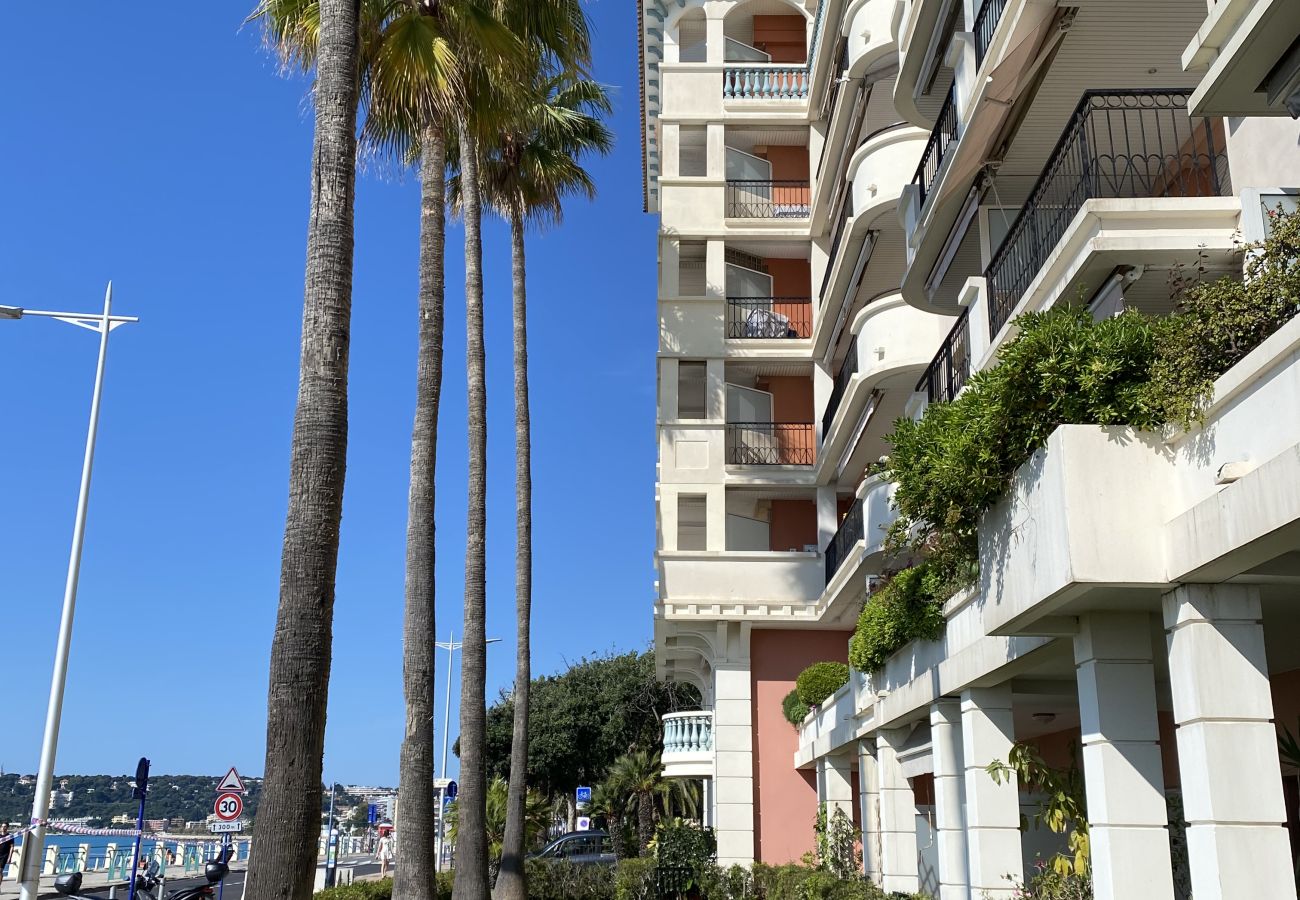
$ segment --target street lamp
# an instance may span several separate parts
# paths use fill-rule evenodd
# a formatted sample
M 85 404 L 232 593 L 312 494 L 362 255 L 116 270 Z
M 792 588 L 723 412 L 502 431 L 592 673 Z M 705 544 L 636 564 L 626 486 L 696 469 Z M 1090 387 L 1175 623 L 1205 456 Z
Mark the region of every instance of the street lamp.
M 455 651 L 464 647 L 463 642 L 454 641 L 454 631 L 447 642 L 435 642 L 435 647 L 449 651 L 448 669 L 444 721 L 444 736 L 441 763 L 441 784 L 439 788 L 438 831 L 437 853 L 435 860 L 435 871 L 439 871 L 443 852 L 444 817 L 445 807 L 444 796 L 446 788 L 447 760 L 449 741 L 449 726 L 451 689 L 454 655 Z M 499 642 L 501 638 L 487 638 L 484 643 L 489 644 Z
M 87 437 L 52 680 L 31 820 L 32 829 L 24 840 L 20 872 L 21 900 L 37 900 L 45 837 L 45 819 L 48 814 L 67 671 L 92 468 L 109 333 L 121 324 L 139 322 L 137 317 L 111 315 L 112 285 L 108 282 L 102 314 L 76 313 L 26 309 L 15 306 L 0 306 L 0 319 L 19 319 L 30 316 L 50 318 L 98 332 L 100 340 Z

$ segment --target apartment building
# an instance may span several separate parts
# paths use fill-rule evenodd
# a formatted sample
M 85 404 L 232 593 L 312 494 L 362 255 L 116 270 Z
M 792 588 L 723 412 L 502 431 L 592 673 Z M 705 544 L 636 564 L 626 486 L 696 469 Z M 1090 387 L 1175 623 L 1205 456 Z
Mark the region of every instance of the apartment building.
M 1159 435 L 1063 425 L 980 525 L 980 579 L 946 604 L 943 638 L 909 643 L 875 673 L 852 672 L 849 683 L 793 730 L 780 708 L 798 673 L 813 661 L 844 660 L 855 620 L 890 565 L 883 534 L 897 514 L 879 465 L 894 420 L 955 399 L 972 373 L 995 363 L 1021 312 L 1085 303 L 1099 319 L 1130 307 L 1157 315 L 1171 311 L 1170 273 L 1189 265 L 1241 276 L 1240 242 L 1263 236 L 1268 207 L 1295 208 L 1300 169 L 1300 2 L 1276 0 L 640 0 L 645 209 L 660 216 L 656 652 L 663 675 L 698 687 L 703 709 L 664 718 L 665 774 L 703 780 L 720 863 L 792 862 L 811 849 L 817 808 L 842 808 L 861 830 L 866 871 L 887 889 L 974 900 L 1011 896 L 1012 885 L 1060 836 L 1019 829 L 1035 797 L 983 770 L 1021 740 L 1057 759 L 1078 743 L 1087 793 L 1096 897 L 1148 900 L 1181 896 L 1295 898 L 1298 784 L 1280 765 L 1274 722 L 1296 723 L 1300 709 L 1300 323 L 1294 319 L 1219 379 L 1203 428 Z M 1186 851 L 1171 859 L 1168 799 L 1182 801 Z

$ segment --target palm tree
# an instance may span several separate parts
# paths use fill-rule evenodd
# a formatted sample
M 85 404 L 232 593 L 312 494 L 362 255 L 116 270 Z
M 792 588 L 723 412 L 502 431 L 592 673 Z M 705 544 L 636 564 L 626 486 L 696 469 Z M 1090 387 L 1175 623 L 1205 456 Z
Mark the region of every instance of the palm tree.
M 443 353 L 446 123 L 453 120 L 461 95 L 459 45 L 496 47 L 513 39 L 474 3 L 437 3 L 430 0 L 396 4 L 383 0 L 363 0 L 359 5 L 359 64 L 363 97 L 367 99 L 363 140 L 369 152 L 393 156 L 404 163 L 418 160 L 421 188 L 417 385 L 411 456 L 403 643 L 403 678 L 407 723 L 400 756 L 399 804 L 403 811 L 403 828 L 398 832 L 394 895 L 401 900 L 432 900 L 434 880 L 433 848 L 436 816 L 434 797 L 434 645 L 435 639 L 434 524 L 436 447 Z M 320 0 L 263 0 L 253 15 L 266 21 L 285 57 L 307 68 L 319 53 Z
M 485 807 L 485 830 L 489 854 L 489 868 L 494 869 L 498 866 L 501 856 L 507 817 L 508 784 L 504 778 L 496 777 L 488 784 Z M 527 846 L 536 847 L 553 819 L 551 805 L 546 798 L 534 791 L 529 791 L 526 798 L 525 815 L 525 827 Z M 449 805 L 447 820 L 449 839 L 457 844 L 460 833 L 457 803 Z
M 313 154 L 299 386 L 292 439 L 288 506 L 283 544 L 278 611 L 270 658 L 265 779 L 258 819 L 266 824 L 247 877 L 247 891 L 254 900 L 307 900 L 311 894 L 320 825 L 321 776 L 332 641 L 332 623 L 347 444 L 347 384 L 352 283 L 356 129 L 360 89 L 358 9 L 353 0 L 319 0 Z M 274 22 L 269 23 L 268 40 L 282 47 Z
M 663 769 L 658 751 L 635 750 L 619 758 L 613 765 L 610 777 L 622 788 L 627 798 L 627 810 L 637 815 L 638 839 L 642 853 L 654 837 L 655 824 L 658 813 L 656 800 L 663 790 Z
M 627 794 L 622 785 L 612 778 L 607 778 L 596 786 L 592 793 L 590 809 L 594 816 L 603 816 L 606 821 L 616 859 L 625 859 L 627 851 L 625 846 L 623 821 L 626 812 Z
M 512 264 L 517 535 L 516 565 L 517 650 L 511 754 L 509 811 L 501 865 L 494 891 L 497 900 L 526 900 L 522 811 L 527 785 L 529 687 L 531 682 L 530 649 L 532 532 L 531 517 L 531 432 L 528 372 L 525 234 L 526 223 L 560 222 L 563 199 L 571 193 L 594 197 L 595 185 L 578 160 L 589 152 L 607 153 L 612 146 L 613 136 L 598 117 L 611 111 L 605 89 L 591 81 L 560 78 L 540 79 L 533 98 L 506 130 L 495 136 L 495 145 L 482 161 L 480 175 L 485 200 L 511 225 Z M 453 199 L 460 187 L 453 184 Z

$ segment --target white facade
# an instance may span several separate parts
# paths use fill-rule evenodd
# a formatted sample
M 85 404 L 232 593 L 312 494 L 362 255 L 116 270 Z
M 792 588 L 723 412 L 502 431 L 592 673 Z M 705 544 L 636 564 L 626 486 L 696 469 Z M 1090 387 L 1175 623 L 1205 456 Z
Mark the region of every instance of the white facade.
M 1036 741 L 1053 760 L 1077 743 L 1086 789 L 1097 898 L 1296 898 L 1293 830 L 1300 780 L 1279 763 L 1275 727 L 1300 715 L 1300 318 L 1286 325 L 1219 380 L 1203 427 L 1184 434 L 1063 425 L 1025 465 L 981 525 L 979 583 L 948 601 L 944 638 L 905 646 L 878 673 L 860 673 L 805 720 L 793 741 L 773 722 L 773 692 L 789 682 L 791 661 L 838 657 L 877 576 L 900 563 L 885 556 L 893 485 L 872 472 L 894 420 L 957 396 L 971 372 L 994 365 L 1021 312 L 1086 302 L 1099 317 L 1129 306 L 1157 315 L 1171 310 L 1170 278 L 1189 265 L 1240 278 L 1240 241 L 1260 234 L 1263 208 L 1300 194 L 1300 75 L 1300 3 L 1276 0 L 1097 0 L 1084 4 L 1029 0 L 641 0 L 646 209 L 660 216 L 656 653 L 662 674 L 698 687 L 704 709 L 665 719 L 665 772 L 704 781 L 721 863 L 786 862 L 810 824 L 791 792 L 852 814 L 862 829 L 865 871 L 887 890 L 927 892 L 943 900 L 1009 897 L 1036 857 L 1056 851 L 1059 837 L 1019 827 L 1036 800 L 1013 780 L 995 783 L 985 768 L 1019 741 Z

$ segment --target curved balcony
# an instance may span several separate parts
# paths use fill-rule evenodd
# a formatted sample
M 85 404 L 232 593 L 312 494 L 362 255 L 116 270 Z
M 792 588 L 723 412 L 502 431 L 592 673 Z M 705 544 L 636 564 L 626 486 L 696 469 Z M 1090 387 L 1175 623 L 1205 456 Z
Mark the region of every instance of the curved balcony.
M 835 230 L 819 299 L 820 309 L 815 331 L 814 357 L 824 355 L 835 334 L 856 268 L 871 229 L 896 229 L 900 228 L 891 212 L 897 208 L 905 187 L 910 183 L 929 136 L 928 132 L 905 123 L 896 123 L 873 133 L 863 140 L 848 163 L 848 195 L 843 204 L 845 210 Z
M 713 715 L 711 711 L 691 711 L 663 715 L 662 719 L 663 731 L 663 750 L 661 758 L 665 778 L 700 778 L 713 776 Z
M 952 318 L 923 312 L 907 304 L 896 291 L 871 302 L 860 311 L 850 327 L 854 335 L 855 373 L 847 379 L 836 409 L 824 422 L 821 447 L 817 455 L 819 482 L 824 483 L 842 471 L 858 471 L 885 449 L 862 439 L 857 426 L 866 414 L 878 418 L 883 429 L 898 416 L 918 377 L 924 372 L 952 325 Z
M 852 0 L 843 18 L 847 39 L 848 73 L 850 77 L 855 78 L 878 67 L 881 63 L 894 64 L 897 59 L 897 44 L 891 32 L 896 0 Z

